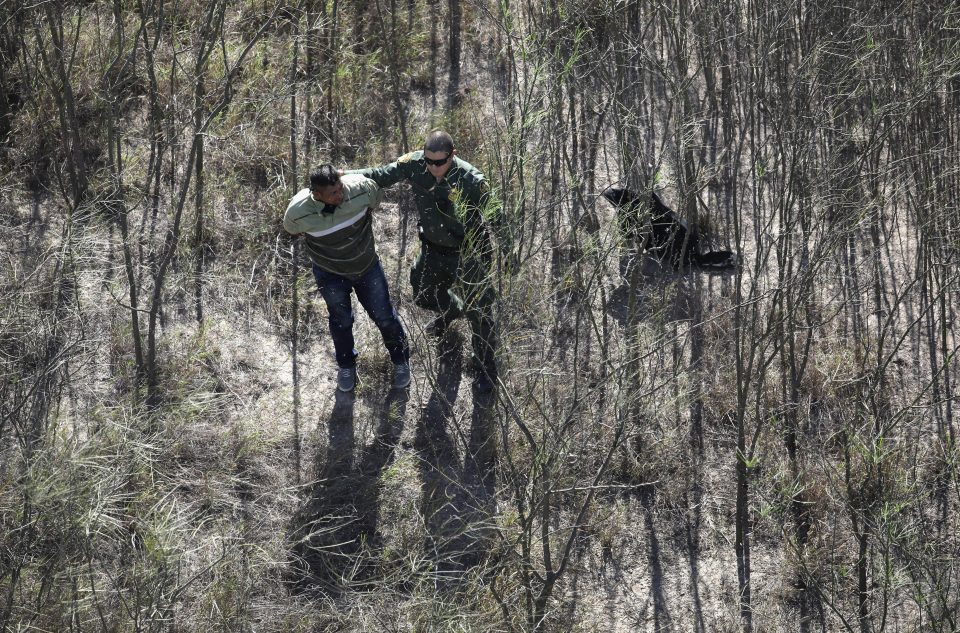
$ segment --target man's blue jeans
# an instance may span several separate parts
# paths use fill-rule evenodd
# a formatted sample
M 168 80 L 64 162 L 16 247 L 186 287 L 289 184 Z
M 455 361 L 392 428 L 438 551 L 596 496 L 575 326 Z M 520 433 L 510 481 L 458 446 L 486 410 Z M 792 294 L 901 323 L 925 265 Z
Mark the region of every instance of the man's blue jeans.
M 394 364 L 407 362 L 409 358 L 409 347 L 406 335 L 390 300 L 386 278 L 379 260 L 365 274 L 354 280 L 326 271 L 313 264 L 313 271 L 320 293 L 328 307 L 330 331 L 333 339 L 337 364 L 342 368 L 354 367 L 358 353 L 354 347 L 355 343 L 352 330 L 354 315 L 351 299 L 351 291 L 355 292 L 358 300 L 380 331 L 387 349 Z

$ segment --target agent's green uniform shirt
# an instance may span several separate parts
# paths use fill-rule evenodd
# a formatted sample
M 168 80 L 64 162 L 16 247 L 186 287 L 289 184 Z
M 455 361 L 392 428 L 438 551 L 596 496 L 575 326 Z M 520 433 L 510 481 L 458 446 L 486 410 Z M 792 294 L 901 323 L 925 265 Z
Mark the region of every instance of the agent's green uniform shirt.
M 374 181 L 357 174 L 346 174 L 341 179 L 344 186 L 344 201 L 336 207 L 314 200 L 309 187 L 297 193 L 288 205 L 283 221 L 284 230 L 293 234 L 304 234 L 308 253 L 312 261 L 323 270 L 352 279 L 360 278 L 377 260 L 372 225 L 372 212 L 381 202 L 383 193 Z
M 382 188 L 386 188 L 402 180 L 410 181 L 419 214 L 420 237 L 428 243 L 445 248 L 460 248 L 464 241 L 481 240 L 473 245 L 479 250 L 489 250 L 489 238 L 484 228 L 484 222 L 499 223 L 500 207 L 482 173 L 469 163 L 454 156 L 450 168 L 439 183 L 427 170 L 423 151 L 415 151 L 402 156 L 394 162 L 383 166 L 347 172 L 361 174 L 373 180 Z

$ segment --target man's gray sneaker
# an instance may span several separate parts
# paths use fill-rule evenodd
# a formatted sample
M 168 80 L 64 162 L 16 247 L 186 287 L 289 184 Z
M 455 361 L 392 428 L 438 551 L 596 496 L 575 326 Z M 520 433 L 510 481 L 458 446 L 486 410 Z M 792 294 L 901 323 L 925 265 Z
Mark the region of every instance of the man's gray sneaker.
M 349 392 L 354 389 L 357 381 L 356 367 L 352 368 L 339 368 L 337 375 L 337 389 L 343 392 Z
M 409 362 L 404 362 L 406 363 L 395 364 L 394 367 L 393 388 L 400 389 L 406 388 L 411 382 L 411 371 Z

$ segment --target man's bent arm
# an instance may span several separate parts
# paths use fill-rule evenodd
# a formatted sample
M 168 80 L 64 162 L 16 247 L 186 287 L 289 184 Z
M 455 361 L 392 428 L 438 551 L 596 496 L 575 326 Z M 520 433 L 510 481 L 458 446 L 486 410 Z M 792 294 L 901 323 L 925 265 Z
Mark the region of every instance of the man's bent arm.
M 346 171 L 347 174 L 360 174 L 374 181 L 379 187 L 386 188 L 412 176 L 416 165 L 412 160 L 412 153 L 408 153 L 397 160 L 391 163 L 375 167 Z
M 377 210 L 384 197 L 384 193 L 382 187 L 372 179 L 367 178 L 356 183 L 357 188 L 369 195 L 368 205 L 371 211 Z M 356 171 L 349 171 L 348 174 L 359 174 L 362 172 Z
M 282 224 L 285 231 L 291 235 L 296 236 L 303 232 L 304 230 L 294 218 L 295 213 L 292 204 L 288 207 L 284 215 Z

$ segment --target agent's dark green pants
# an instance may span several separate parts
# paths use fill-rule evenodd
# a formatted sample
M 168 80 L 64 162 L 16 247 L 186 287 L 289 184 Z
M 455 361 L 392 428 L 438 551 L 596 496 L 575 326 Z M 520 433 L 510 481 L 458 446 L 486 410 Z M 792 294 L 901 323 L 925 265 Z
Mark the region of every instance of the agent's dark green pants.
M 410 279 L 416 305 L 440 314 L 447 323 L 465 315 L 472 327 L 472 346 L 477 369 L 485 371 L 492 380 L 496 378 L 496 365 L 495 358 L 497 338 L 493 316 L 496 293 L 491 285 L 490 272 L 490 256 L 479 254 L 464 255 L 456 250 L 433 247 L 430 243 L 421 241 L 421 249 L 410 275 Z

